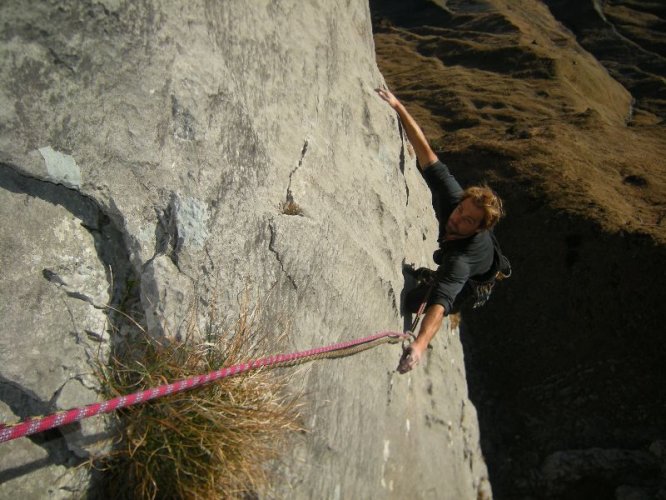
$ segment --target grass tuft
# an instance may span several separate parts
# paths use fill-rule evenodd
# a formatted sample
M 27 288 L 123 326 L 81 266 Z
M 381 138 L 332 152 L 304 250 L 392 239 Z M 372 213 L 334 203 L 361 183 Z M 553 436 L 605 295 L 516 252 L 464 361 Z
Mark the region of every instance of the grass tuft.
M 113 452 L 93 463 L 103 476 L 98 489 L 102 498 L 251 498 L 270 489 L 269 461 L 279 458 L 291 433 L 301 430 L 298 405 L 295 397 L 287 395 L 288 371 L 262 369 L 220 380 L 202 387 L 128 408 L 119 413 L 120 439 Z M 207 342 L 175 342 L 157 341 L 145 335 L 132 345 L 132 361 L 113 358 L 102 374 L 102 384 L 109 398 L 215 370 L 267 354 L 279 342 L 256 330 L 254 315 L 246 310 L 239 318 L 234 328 L 223 335 L 208 335 Z
M 288 200 L 283 203 L 281 209 L 282 213 L 286 215 L 295 215 L 302 216 L 304 213 L 303 209 L 294 201 Z

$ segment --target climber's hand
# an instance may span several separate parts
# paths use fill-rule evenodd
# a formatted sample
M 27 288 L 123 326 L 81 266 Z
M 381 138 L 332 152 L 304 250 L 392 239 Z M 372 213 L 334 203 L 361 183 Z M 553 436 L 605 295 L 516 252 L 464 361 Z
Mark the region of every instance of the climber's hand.
M 375 90 L 380 97 L 385 101 L 394 109 L 399 106 L 400 102 L 388 89 L 377 88 Z
M 411 370 L 419 364 L 423 355 L 424 348 L 422 348 L 416 341 L 409 346 L 404 349 L 400 360 L 397 369 L 399 373 L 403 374 Z

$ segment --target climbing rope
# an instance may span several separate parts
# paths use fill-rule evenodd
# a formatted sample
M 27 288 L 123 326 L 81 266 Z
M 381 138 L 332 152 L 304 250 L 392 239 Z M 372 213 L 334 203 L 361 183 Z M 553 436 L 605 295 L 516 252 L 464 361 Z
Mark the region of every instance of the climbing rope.
M 299 352 L 274 355 L 223 368 L 204 375 L 198 375 L 172 383 L 141 391 L 102 402 L 55 413 L 47 416 L 34 417 L 15 424 L 0 424 L 0 443 L 41 432 L 88 418 L 97 415 L 110 412 L 154 399 L 194 388 L 224 378 L 260 368 L 293 366 L 320 359 L 333 359 L 352 355 L 388 342 L 395 343 L 409 338 L 409 334 L 388 331 L 379 333 L 363 338 Z
M 436 282 L 433 280 L 432 284 L 430 284 L 417 312 L 410 329 L 410 332 L 412 332 L 412 337 L 421 318 L 425 310 L 428 301 L 434 289 Z

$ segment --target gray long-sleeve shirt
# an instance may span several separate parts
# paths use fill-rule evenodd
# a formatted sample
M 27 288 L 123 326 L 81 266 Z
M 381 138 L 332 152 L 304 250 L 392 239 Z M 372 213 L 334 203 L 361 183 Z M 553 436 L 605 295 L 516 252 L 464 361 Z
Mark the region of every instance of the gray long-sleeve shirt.
M 454 310 L 454 303 L 470 277 L 481 275 L 489 271 L 493 263 L 494 253 L 494 246 L 491 236 L 487 230 L 481 231 L 468 238 L 447 241 L 445 228 L 449 217 L 462 198 L 463 189 L 450 172 L 447 166 L 439 161 L 424 170 L 423 175 L 432 193 L 432 202 L 439 225 L 439 242 L 442 256 L 437 273 L 437 282 L 429 299 L 429 304 L 442 304 L 447 315 Z

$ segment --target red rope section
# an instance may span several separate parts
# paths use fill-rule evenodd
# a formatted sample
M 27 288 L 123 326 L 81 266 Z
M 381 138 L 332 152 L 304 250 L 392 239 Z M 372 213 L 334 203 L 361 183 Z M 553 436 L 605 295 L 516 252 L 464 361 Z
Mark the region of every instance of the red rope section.
M 239 374 L 250 370 L 278 365 L 313 356 L 332 352 L 375 341 L 387 337 L 397 340 L 408 338 L 406 334 L 388 331 L 377 333 L 367 337 L 299 352 L 274 355 L 231 366 L 202 375 L 195 376 L 128 395 L 117 397 L 106 401 L 64 411 L 41 417 L 34 417 L 13 425 L 0 424 L 0 443 L 41 432 L 88 418 L 97 415 L 110 412 L 161 397 L 190 389 L 227 377 Z

